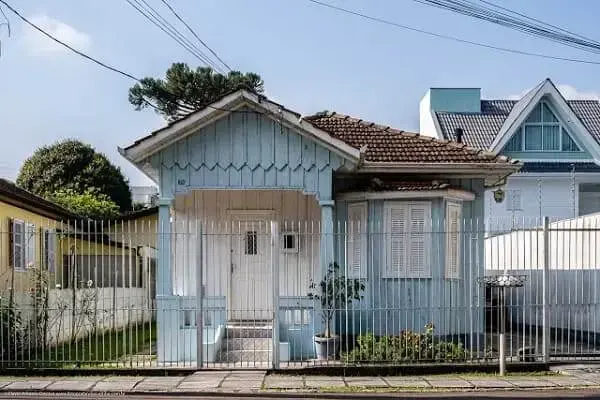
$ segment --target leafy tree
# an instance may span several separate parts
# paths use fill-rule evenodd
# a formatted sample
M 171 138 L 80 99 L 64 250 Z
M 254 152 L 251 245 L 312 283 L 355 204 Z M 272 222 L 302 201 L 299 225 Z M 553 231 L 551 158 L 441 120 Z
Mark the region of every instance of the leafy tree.
M 135 84 L 129 91 L 129 101 L 138 111 L 152 104 L 161 115 L 168 120 L 173 120 L 203 107 L 215 101 L 220 97 L 233 91 L 243 88 L 260 93 L 264 91 L 262 78 L 256 73 L 242 73 L 238 71 L 232 71 L 225 75 L 218 73 L 207 67 L 199 67 L 194 70 L 184 63 L 174 63 L 166 72 L 165 79 L 158 79 L 150 77 L 143 78 L 140 83 Z
M 107 195 L 89 190 L 84 193 L 77 193 L 72 190 L 67 189 L 55 193 L 50 196 L 51 200 L 67 209 L 73 213 L 83 217 L 100 220 L 115 219 L 120 215 L 119 208 Z
M 17 184 L 27 190 L 44 197 L 49 197 L 57 192 L 65 190 L 71 190 L 75 193 L 83 194 L 91 190 L 98 194 L 103 194 L 118 205 L 119 210 L 123 212 L 131 209 L 131 194 L 127 181 L 119 168 L 110 163 L 106 156 L 97 152 L 89 145 L 76 140 L 66 140 L 39 148 L 23 165 L 17 178 Z

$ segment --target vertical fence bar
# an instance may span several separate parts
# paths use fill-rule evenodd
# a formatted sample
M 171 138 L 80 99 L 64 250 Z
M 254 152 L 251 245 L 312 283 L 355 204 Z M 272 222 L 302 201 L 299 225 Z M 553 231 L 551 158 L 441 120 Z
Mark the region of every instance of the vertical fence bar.
M 204 315 L 203 300 L 204 296 L 203 289 L 203 266 L 202 259 L 203 261 L 202 230 L 202 225 L 198 219 L 196 219 L 196 244 L 197 248 L 196 255 L 196 302 L 197 312 L 196 316 L 197 338 L 197 344 L 196 348 L 197 352 L 197 368 L 202 368 L 204 364 L 203 357 Z
M 278 225 L 277 221 L 271 221 L 271 261 L 273 289 L 273 306 L 272 347 L 273 345 L 272 354 L 272 365 L 273 369 L 279 369 L 280 354 L 279 353 L 279 253 L 278 249 L 279 243 L 279 238 Z
M 543 243 L 544 249 L 543 258 L 542 291 L 543 289 L 542 298 L 542 324 L 543 330 L 542 335 L 543 357 L 543 363 L 549 363 L 550 337 L 549 312 L 548 302 L 549 300 L 549 280 L 550 258 L 549 221 L 549 217 L 544 217 L 543 236 Z

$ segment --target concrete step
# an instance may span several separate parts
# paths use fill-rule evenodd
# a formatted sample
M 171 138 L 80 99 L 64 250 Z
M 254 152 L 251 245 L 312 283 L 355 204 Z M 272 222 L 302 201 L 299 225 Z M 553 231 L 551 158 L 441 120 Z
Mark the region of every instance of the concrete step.
M 272 326 L 262 326 L 258 327 L 254 326 L 249 326 L 227 325 L 226 330 L 226 338 L 272 338 Z
M 221 349 L 226 351 L 241 350 L 270 350 L 272 347 L 272 338 L 227 338 L 222 341 Z
M 272 360 L 272 350 L 235 350 L 233 351 L 229 351 L 221 352 L 218 356 L 218 362 L 266 362 Z

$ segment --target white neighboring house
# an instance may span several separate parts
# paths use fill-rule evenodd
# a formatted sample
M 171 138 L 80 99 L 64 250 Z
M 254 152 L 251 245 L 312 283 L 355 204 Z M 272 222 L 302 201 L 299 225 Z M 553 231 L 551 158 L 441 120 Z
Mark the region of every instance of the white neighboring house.
M 139 203 L 143 204 L 147 206 L 154 206 L 157 198 L 158 198 L 158 188 L 155 186 L 131 186 L 130 188 L 132 196 L 132 203 Z
M 520 100 L 482 100 L 480 88 L 430 88 L 422 99 L 420 105 L 420 134 L 453 141 L 461 141 L 467 145 L 506 155 L 523 162 L 523 169 L 506 180 L 504 201 L 496 204 L 492 191 L 486 192 L 486 208 L 485 215 L 497 219 L 520 221 L 527 218 L 547 216 L 560 219 L 600 212 L 600 103 L 597 99 L 583 100 L 566 100 L 549 78 L 528 91 Z

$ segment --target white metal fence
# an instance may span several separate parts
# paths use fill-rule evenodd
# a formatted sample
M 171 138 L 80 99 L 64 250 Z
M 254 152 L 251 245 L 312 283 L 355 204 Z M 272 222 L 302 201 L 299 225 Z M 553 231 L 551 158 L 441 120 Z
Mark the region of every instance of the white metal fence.
M 600 225 L 594 216 L 565 221 L 540 220 L 523 222 L 463 220 L 458 223 L 431 218 L 404 226 L 350 221 L 324 228 L 319 221 L 272 221 L 255 217 L 223 221 L 175 220 L 166 228 L 154 220 L 95 223 L 76 221 L 32 223 L 10 220 L 0 231 L 0 363 L 3 368 L 39 367 L 66 368 L 81 366 L 125 368 L 226 367 L 292 368 L 302 366 L 430 363 L 497 363 L 501 312 L 505 309 L 506 355 L 511 362 L 540 362 L 600 359 L 600 303 L 598 299 L 600 262 L 597 258 Z M 502 289 L 485 283 L 508 274 L 524 281 L 523 287 Z M 501 305 L 500 291 L 504 290 L 505 308 Z M 158 293 L 156 279 L 164 281 Z M 161 257 L 161 243 L 168 254 Z

